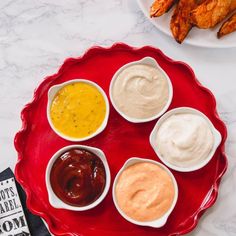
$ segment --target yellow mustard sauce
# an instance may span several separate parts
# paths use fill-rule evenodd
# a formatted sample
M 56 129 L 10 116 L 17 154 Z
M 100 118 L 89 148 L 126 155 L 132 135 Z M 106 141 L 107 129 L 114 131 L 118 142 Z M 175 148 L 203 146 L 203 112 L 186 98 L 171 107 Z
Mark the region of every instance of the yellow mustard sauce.
M 50 112 L 51 120 L 56 130 L 63 134 L 72 138 L 83 138 L 89 136 L 97 131 L 97 130 L 102 124 L 104 120 L 106 112 L 106 106 L 104 98 L 100 91 L 94 86 L 84 82 L 74 82 L 76 83 L 69 84 L 60 89 L 55 96 L 52 102 Z

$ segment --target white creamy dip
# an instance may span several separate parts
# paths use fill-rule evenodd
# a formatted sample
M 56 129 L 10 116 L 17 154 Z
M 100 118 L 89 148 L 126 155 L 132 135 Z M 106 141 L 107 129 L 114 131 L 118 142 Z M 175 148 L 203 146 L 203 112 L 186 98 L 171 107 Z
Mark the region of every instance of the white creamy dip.
M 213 147 L 214 143 L 214 138 L 213 134 L 209 125 L 205 119 L 199 115 L 193 114 L 187 114 L 183 113 L 172 115 L 165 120 L 157 131 L 156 138 L 156 145 L 159 152 L 163 159 L 172 164 L 179 167 L 191 167 L 200 163 L 207 158 L 211 151 Z
M 135 65 L 131 65 L 126 68 L 119 73 L 112 87 L 112 94 L 113 100 L 117 108 L 124 114 L 132 118 L 141 119 L 150 118 L 156 115 L 161 112 L 166 105 L 168 101 L 169 97 L 169 89 L 168 82 L 163 72 L 159 69 L 155 67 L 143 64 L 137 64 Z

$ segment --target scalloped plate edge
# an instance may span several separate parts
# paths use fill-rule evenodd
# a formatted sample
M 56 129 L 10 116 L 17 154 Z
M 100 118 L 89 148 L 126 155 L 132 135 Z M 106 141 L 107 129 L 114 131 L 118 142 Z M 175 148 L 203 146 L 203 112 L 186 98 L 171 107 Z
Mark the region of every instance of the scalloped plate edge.
M 15 175 L 17 180 L 22 186 L 26 193 L 27 199 L 26 203 L 29 210 L 33 213 L 41 217 L 45 220 L 48 225 L 49 229 L 53 234 L 62 236 L 67 235 L 73 236 L 74 234 L 69 232 L 65 233 L 59 232 L 54 226 L 50 217 L 46 213 L 36 210 L 31 201 L 31 192 L 22 178 L 20 172 L 20 168 L 21 162 L 23 158 L 23 154 L 20 147 L 22 142 L 22 138 L 27 131 L 27 123 L 28 119 L 27 116 L 28 110 L 33 104 L 37 102 L 39 98 L 38 94 L 42 87 L 48 82 L 53 81 L 63 73 L 64 69 L 69 63 L 76 62 L 79 60 L 82 60 L 87 57 L 95 51 L 106 50 L 106 51 L 123 49 L 121 50 L 137 51 L 146 49 L 155 51 L 159 53 L 162 57 L 170 63 L 174 64 L 178 64 L 183 66 L 189 71 L 199 88 L 209 95 L 214 106 L 212 109 L 214 113 L 215 118 L 222 124 L 224 128 L 224 132 L 222 141 L 220 147 L 220 152 L 224 159 L 225 163 L 224 167 L 215 180 L 212 190 L 211 194 L 208 199 L 202 207 L 192 216 L 193 220 L 191 226 L 181 231 L 173 233 L 168 236 L 171 236 L 185 234 L 193 230 L 196 226 L 200 218 L 206 210 L 212 206 L 215 202 L 217 198 L 219 189 L 219 185 L 222 177 L 227 169 L 228 163 L 225 152 L 225 143 L 227 136 L 227 131 L 226 127 L 224 123 L 220 118 L 217 112 L 216 107 L 216 101 L 214 96 L 211 91 L 202 85 L 197 79 L 191 67 L 185 63 L 180 61 L 175 61 L 164 54 L 160 49 L 150 46 L 137 47 L 133 47 L 123 43 L 116 43 L 109 47 L 94 46 L 88 49 L 84 54 L 79 57 L 75 58 L 67 58 L 60 67 L 57 73 L 50 76 L 45 77 L 38 87 L 35 89 L 32 101 L 25 105 L 21 113 L 22 126 L 21 130 L 16 133 L 14 141 L 14 145 L 16 150 L 18 154 L 18 159 L 15 168 Z

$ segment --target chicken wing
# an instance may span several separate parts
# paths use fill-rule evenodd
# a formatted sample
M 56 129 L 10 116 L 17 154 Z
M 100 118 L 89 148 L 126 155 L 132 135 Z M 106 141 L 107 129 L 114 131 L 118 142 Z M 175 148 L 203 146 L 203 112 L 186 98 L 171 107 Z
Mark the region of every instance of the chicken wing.
M 236 31 L 236 13 L 235 13 L 225 22 L 224 23 L 221 27 L 217 35 L 218 37 L 219 38 L 220 38 L 235 31 Z
M 207 0 L 198 0 L 198 3 L 199 5 L 206 1 Z
M 153 17 L 158 17 L 164 14 L 165 13 L 174 5 L 175 1 L 176 0 L 155 0 L 152 5 L 150 9 L 150 16 Z
M 191 29 L 192 28 L 192 24 L 190 21 L 190 13 L 197 5 L 197 0 L 180 0 L 176 7 L 176 8 L 173 15 L 171 19 L 170 26 L 172 33 L 175 39 L 178 43 L 182 43 L 185 38 Z
M 232 0 L 230 7 L 230 12 L 234 11 L 236 8 L 236 0 Z
M 234 6 L 235 5 L 235 0 L 206 0 L 192 11 L 191 14 L 191 22 L 198 27 L 201 28 L 205 29 L 214 27 L 217 24 L 223 20 L 229 13 Z

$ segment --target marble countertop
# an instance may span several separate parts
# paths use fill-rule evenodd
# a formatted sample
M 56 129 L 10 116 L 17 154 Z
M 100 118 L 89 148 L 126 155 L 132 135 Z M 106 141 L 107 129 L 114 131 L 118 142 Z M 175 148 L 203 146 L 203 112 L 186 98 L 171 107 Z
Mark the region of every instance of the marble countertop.
M 20 112 L 25 104 L 32 99 L 33 91 L 46 75 L 54 74 L 66 57 L 76 57 L 80 55 L 89 47 L 95 45 L 109 46 L 115 42 L 121 41 L 134 46 L 152 45 L 161 49 L 165 54 L 174 59 L 186 62 L 193 68 L 198 79 L 213 92 L 217 100 L 219 114 L 228 126 L 228 137 L 226 145 L 226 151 L 229 162 L 228 170 L 222 180 L 218 199 L 213 207 L 204 214 L 195 230 L 188 235 L 193 236 L 199 235 L 216 236 L 231 236 L 236 235 L 236 132 L 236 49 L 211 49 L 199 48 L 186 45 L 179 45 L 172 39 L 164 35 L 151 25 L 139 9 L 135 0 L 60 0 L 56 1 L 48 0 L 29 1 L 25 0 L 1 0 L 0 5 L 0 171 L 9 166 L 14 169 L 17 157 L 13 142 L 15 134 L 21 127 Z

